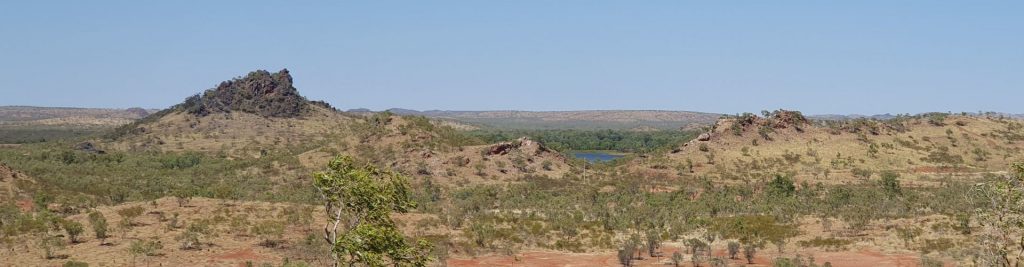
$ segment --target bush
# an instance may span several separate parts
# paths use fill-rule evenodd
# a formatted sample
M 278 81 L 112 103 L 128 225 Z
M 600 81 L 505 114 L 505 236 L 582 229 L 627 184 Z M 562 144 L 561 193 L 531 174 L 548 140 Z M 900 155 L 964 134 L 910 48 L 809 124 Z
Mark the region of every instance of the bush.
M 145 208 L 141 206 L 134 206 L 132 207 L 124 208 L 117 211 L 118 215 L 122 216 L 122 223 L 127 226 L 133 226 L 135 225 L 133 221 L 137 217 L 142 215 L 145 210 Z
M 213 230 L 210 226 L 208 221 L 203 220 L 195 222 L 188 225 L 185 232 L 184 232 L 175 239 L 181 241 L 181 250 L 191 250 L 200 249 L 202 245 L 202 239 L 213 234 Z
M 789 197 L 794 196 L 796 187 L 792 179 L 786 176 L 780 175 L 775 175 L 774 179 L 768 183 L 766 190 L 768 195 L 774 197 Z
M 83 231 L 83 225 L 77 221 L 71 220 L 65 220 L 62 222 L 62 226 L 67 234 L 72 244 L 78 243 L 78 237 Z
M 252 228 L 250 232 L 254 235 L 263 239 L 262 245 L 266 247 L 276 247 L 280 242 L 283 236 L 285 227 L 285 223 L 281 221 L 266 220 L 256 224 Z
M 185 169 L 193 167 L 199 165 L 201 161 L 201 155 L 194 153 L 186 153 L 182 155 L 173 155 L 165 157 L 161 162 L 161 166 L 166 169 Z
M 895 172 L 891 171 L 885 171 L 881 173 L 881 178 L 880 185 L 886 194 L 890 199 L 902 196 L 903 192 L 899 180 L 899 174 Z
M 66 262 L 61 266 L 65 267 L 88 267 L 89 265 L 88 263 L 71 260 Z
M 91 226 L 95 234 L 96 238 L 100 240 L 101 245 L 105 243 L 105 239 L 109 237 L 107 233 L 108 231 L 108 224 L 106 219 L 103 214 L 97 211 L 92 211 L 94 212 L 89 213 L 88 218 Z
M 759 247 L 752 244 L 748 244 L 744 246 L 744 254 L 746 261 L 747 259 L 748 264 L 753 264 L 754 262 L 753 261 L 758 248 Z

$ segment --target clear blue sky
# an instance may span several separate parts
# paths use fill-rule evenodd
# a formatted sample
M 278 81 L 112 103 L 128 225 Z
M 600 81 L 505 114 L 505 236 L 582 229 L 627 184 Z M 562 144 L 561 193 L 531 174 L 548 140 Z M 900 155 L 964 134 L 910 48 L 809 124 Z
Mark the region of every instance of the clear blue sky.
M 1024 114 L 1024 1 L 406 1 L 266 1 L 131 1 L 6 1 L 0 4 L 0 105 L 163 108 L 177 103 L 188 96 L 254 69 L 291 69 L 299 91 L 311 99 L 325 100 L 341 108 L 487 110 L 665 109 L 731 113 L 780 108 L 798 109 L 808 113 L 914 113 L 928 111 L 998 111 Z

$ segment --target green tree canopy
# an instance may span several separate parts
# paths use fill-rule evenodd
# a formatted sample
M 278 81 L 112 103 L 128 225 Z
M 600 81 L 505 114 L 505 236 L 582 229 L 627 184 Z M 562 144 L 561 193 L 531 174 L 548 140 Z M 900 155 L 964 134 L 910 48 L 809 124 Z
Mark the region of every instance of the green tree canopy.
M 430 259 L 426 256 L 430 246 L 426 241 L 420 240 L 414 245 L 409 243 L 398 229 L 389 215 L 395 212 L 405 213 L 417 205 L 410 200 L 408 178 L 389 170 L 382 170 L 370 165 L 358 166 L 351 157 L 341 156 L 330 162 L 326 170 L 314 174 L 314 185 L 321 194 L 329 220 L 325 227 L 325 240 L 332 245 L 332 255 L 336 260 L 336 266 L 346 261 L 349 265 L 362 264 L 373 266 L 393 265 L 398 266 L 425 266 Z

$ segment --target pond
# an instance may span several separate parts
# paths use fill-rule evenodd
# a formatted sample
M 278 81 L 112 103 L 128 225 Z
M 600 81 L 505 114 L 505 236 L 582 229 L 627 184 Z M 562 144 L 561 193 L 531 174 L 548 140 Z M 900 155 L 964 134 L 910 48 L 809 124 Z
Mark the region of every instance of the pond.
M 572 152 L 572 155 L 578 158 L 583 159 L 590 163 L 597 163 L 609 161 L 620 158 L 624 156 L 624 154 L 608 151 L 580 151 L 576 152 Z

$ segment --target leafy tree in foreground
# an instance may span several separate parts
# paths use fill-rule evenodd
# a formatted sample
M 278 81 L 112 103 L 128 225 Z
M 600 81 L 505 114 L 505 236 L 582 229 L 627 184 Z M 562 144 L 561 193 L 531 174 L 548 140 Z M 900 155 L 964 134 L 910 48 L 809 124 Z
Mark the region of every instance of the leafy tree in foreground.
M 324 228 L 324 239 L 332 245 L 332 255 L 335 259 L 335 266 L 340 266 L 343 262 L 350 266 L 358 264 L 373 266 L 426 266 L 429 260 L 430 244 L 421 239 L 414 245 L 409 243 L 399 231 L 389 215 L 394 212 L 405 213 L 417 205 L 410 200 L 408 180 L 403 176 L 388 170 L 382 170 L 369 165 L 358 166 L 351 157 L 341 156 L 330 162 L 326 171 L 314 173 L 314 185 L 321 194 L 325 210 L 329 219 Z
M 1021 237 L 1021 233 L 1024 229 L 1024 163 L 1014 163 L 1011 168 L 1013 174 L 995 181 L 976 185 L 977 192 L 986 199 L 990 206 L 987 211 L 979 210 L 979 222 L 984 228 L 980 239 L 983 250 L 979 251 L 976 261 L 979 265 L 1002 266 L 1020 266 L 1023 262 L 1019 255 L 1024 255 L 1024 237 Z

